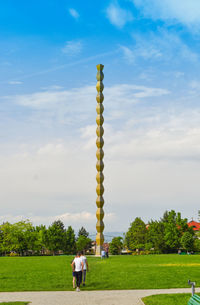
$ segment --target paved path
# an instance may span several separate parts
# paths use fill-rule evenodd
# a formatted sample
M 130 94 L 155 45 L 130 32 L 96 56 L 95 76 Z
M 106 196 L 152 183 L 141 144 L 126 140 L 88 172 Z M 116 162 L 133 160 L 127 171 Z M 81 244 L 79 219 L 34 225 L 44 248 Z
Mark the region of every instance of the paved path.
M 151 295 L 155 294 L 174 293 L 183 293 L 187 292 L 191 293 L 191 289 L 182 288 L 184 289 L 167 289 L 145 290 L 124 290 L 90 291 L 83 291 L 79 292 L 71 291 L 61 291 L 39 292 L 0 292 L 0 302 L 19 301 L 30 301 L 34 305 L 142 305 L 143 303 L 141 300 L 142 297 Z M 200 292 L 200 288 L 197 288 L 195 291 Z

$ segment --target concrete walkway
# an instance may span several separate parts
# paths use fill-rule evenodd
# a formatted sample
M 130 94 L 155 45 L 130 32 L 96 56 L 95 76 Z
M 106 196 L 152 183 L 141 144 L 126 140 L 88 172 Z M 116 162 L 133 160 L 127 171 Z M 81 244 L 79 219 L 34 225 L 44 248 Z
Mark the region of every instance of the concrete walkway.
M 145 290 L 126 290 L 86 291 L 77 292 L 75 291 L 69 291 L 31 292 L 0 292 L 0 302 L 19 301 L 28 301 L 32 303 L 32 305 L 142 305 L 143 303 L 140 298 L 154 294 L 177 293 L 191 293 L 191 288 L 184 288 L 182 289 L 167 289 Z M 200 288 L 196 288 L 196 292 L 200 292 Z

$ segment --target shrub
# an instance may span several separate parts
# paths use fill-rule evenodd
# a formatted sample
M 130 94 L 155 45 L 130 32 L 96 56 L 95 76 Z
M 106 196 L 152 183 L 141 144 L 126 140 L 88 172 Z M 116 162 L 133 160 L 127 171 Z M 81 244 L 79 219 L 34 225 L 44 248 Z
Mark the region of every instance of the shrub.
M 10 257 L 14 257 L 19 256 L 19 254 L 15 252 L 11 252 L 9 255 Z

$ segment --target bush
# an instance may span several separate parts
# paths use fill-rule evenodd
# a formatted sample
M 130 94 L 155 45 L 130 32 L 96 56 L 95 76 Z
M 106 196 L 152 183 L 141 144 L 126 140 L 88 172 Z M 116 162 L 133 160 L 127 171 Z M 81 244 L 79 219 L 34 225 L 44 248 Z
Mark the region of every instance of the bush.
M 9 255 L 10 257 L 14 257 L 19 256 L 19 254 L 15 252 L 11 252 Z

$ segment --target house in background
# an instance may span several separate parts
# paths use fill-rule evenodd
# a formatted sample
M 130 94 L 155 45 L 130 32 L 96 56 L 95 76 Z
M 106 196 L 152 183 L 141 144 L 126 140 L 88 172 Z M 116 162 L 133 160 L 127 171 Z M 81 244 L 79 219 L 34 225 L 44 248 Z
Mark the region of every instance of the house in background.
M 200 232 L 200 223 L 192 220 L 193 221 L 188 222 L 188 226 L 193 228 L 194 232 L 196 233 Z

